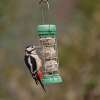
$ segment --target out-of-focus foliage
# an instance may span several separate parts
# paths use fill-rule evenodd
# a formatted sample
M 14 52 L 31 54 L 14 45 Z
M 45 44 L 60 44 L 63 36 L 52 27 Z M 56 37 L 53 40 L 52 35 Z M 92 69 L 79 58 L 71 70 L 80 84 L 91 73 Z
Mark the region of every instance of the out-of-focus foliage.
M 54 1 L 54 5 L 50 6 L 51 10 L 50 17 L 48 17 L 52 19 L 48 19 L 53 23 L 57 23 L 58 34 L 58 38 L 59 58 L 60 64 L 59 68 L 64 81 L 63 84 L 48 86 L 48 90 L 46 94 L 44 94 L 40 87 L 37 87 L 34 83 L 26 67 L 25 66 L 23 59 L 24 55 L 24 49 L 26 45 L 30 43 L 37 44 L 37 39 L 38 39 L 37 35 L 36 30 L 37 25 L 41 23 L 40 19 L 41 17 L 41 10 L 39 6 L 38 5 L 37 0 L 0 0 L 0 100 L 100 100 L 100 0 L 52 0 L 49 4 L 53 4 Z
M 100 2 L 99 0 L 80 0 L 79 6 L 81 11 L 84 12 L 86 16 L 91 17 L 91 16 L 95 11 L 97 9 L 97 5 L 98 7 Z
M 0 16 L 4 16 L 3 15 L 6 11 L 8 9 L 6 9 L 10 1 L 11 0 L 7 1 L 9 0 L 0 0 Z

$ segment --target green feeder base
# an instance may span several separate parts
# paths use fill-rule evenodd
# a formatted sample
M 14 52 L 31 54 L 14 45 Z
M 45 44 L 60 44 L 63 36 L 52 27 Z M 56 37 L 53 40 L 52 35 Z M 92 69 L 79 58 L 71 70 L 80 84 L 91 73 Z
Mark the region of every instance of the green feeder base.
M 63 81 L 60 75 L 58 74 L 55 74 L 51 75 L 44 75 L 42 79 L 42 82 L 46 85 L 53 84 L 62 83 Z

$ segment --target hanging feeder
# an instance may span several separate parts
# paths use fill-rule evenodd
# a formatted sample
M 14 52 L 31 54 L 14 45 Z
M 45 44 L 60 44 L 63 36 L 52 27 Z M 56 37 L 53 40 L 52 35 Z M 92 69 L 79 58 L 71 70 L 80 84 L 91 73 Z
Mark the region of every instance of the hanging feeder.
M 47 23 L 45 22 L 44 21 L 42 25 L 38 25 L 37 29 L 40 40 L 41 45 L 42 49 L 43 63 L 43 74 L 42 81 L 43 83 L 49 85 L 47 84 L 51 84 L 62 83 L 62 79 L 58 71 L 59 66 L 58 53 L 57 47 L 57 43 L 56 34 L 57 36 L 56 29 L 56 25 L 46 24 L 44 24 L 44 23 Z M 44 16 L 43 20 L 45 18 Z
M 56 32 L 56 25 L 39 25 L 38 27 L 38 31 L 40 39 L 40 41 L 42 48 L 43 57 L 44 61 L 43 70 L 44 74 L 42 80 L 44 84 L 60 83 L 62 82 L 62 79 L 58 72 L 58 68 L 59 64 L 58 60 L 57 47 Z

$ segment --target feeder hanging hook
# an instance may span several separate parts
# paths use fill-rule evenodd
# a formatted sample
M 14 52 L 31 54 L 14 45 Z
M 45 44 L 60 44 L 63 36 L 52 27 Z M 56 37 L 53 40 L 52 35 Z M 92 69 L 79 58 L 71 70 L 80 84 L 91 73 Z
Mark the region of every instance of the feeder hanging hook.
M 39 3 L 40 5 L 44 3 L 46 3 L 48 7 L 48 10 L 50 8 L 48 0 L 40 0 Z

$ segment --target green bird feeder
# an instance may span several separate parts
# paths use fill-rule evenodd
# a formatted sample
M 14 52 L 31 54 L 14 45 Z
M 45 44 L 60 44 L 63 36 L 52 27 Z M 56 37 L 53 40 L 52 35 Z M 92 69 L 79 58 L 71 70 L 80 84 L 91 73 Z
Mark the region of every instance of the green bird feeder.
M 41 9 L 42 14 L 41 12 L 42 17 L 41 15 L 41 20 L 42 24 L 37 26 L 38 36 L 39 36 L 42 49 L 43 66 L 43 73 L 42 82 L 46 85 L 52 84 L 61 83 L 63 82 L 58 70 L 59 66 L 58 52 L 57 43 L 56 34 L 57 36 L 56 29 L 56 25 L 48 24 L 46 24 L 50 22 L 50 19 L 48 18 L 51 18 L 49 13 L 50 9 L 50 6 L 48 0 L 41 0 L 41 2 L 39 2 Z
M 45 85 L 51 84 L 62 83 L 62 79 L 58 71 L 59 64 L 58 55 L 57 46 L 56 31 L 56 25 L 51 25 L 47 24 L 49 25 L 38 25 L 37 29 L 39 34 L 38 34 L 40 38 L 40 42 L 42 47 L 43 61 L 44 59 L 43 74 L 44 72 L 43 76 L 42 81 Z

